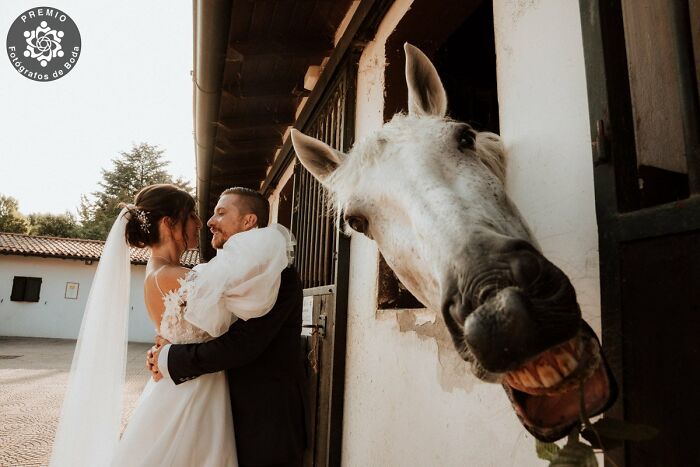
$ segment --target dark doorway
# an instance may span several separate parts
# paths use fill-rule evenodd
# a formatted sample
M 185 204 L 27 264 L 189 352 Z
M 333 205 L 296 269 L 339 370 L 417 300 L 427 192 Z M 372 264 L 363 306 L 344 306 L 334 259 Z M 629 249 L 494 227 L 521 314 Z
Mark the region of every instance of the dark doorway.
M 479 131 L 499 132 L 499 122 L 496 63 L 493 11 L 492 1 L 483 1 L 440 47 L 432 58 L 447 92 L 449 107 L 448 111 L 451 118 L 466 122 Z

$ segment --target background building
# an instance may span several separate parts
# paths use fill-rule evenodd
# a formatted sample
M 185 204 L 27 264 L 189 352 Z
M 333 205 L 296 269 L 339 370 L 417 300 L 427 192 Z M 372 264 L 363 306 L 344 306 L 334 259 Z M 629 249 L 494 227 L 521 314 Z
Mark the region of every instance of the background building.
M 103 241 L 30 236 L 18 234 L 0 233 L 0 336 L 43 337 L 77 339 L 86 302 L 104 244 Z M 131 281 L 128 341 L 149 343 L 154 341 L 155 331 L 144 305 L 143 285 L 145 276 L 145 265 L 150 255 L 148 249 L 131 248 Z M 198 263 L 198 251 L 191 250 L 183 254 L 182 266 L 191 267 Z

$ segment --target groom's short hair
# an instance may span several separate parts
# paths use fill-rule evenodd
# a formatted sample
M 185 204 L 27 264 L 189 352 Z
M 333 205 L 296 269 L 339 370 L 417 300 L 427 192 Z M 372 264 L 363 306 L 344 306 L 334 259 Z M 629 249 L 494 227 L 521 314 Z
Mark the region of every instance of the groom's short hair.
M 263 195 L 256 191 L 245 187 L 232 187 L 223 191 L 220 196 L 234 194 L 239 196 L 243 208 L 249 213 L 255 214 L 257 218 L 257 226 L 261 228 L 266 227 L 269 221 L 269 213 L 270 209 L 268 200 Z

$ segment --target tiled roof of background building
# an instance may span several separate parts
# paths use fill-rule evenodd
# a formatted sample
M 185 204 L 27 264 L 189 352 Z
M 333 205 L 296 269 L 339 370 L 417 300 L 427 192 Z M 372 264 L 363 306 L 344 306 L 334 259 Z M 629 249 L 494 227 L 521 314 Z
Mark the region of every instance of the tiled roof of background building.
M 93 240 L 36 236 L 0 232 L 0 255 L 15 255 L 49 257 L 82 260 L 99 260 L 104 246 L 104 241 Z M 149 248 L 140 248 L 130 247 L 130 254 L 132 264 L 145 264 L 150 256 Z M 188 250 L 181 256 L 181 264 L 186 267 L 192 267 L 199 263 L 199 250 Z

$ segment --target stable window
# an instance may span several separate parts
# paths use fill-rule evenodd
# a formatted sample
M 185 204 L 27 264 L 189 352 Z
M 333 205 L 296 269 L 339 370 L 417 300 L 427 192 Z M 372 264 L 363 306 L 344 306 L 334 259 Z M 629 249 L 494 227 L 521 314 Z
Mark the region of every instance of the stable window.
M 38 302 L 40 297 L 40 293 L 42 278 L 30 277 L 15 276 L 13 280 L 13 285 L 11 295 L 11 301 L 15 301 Z

